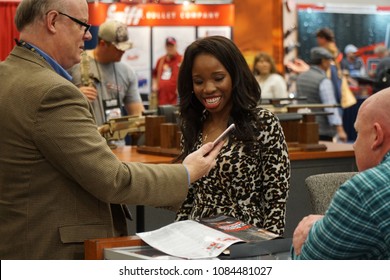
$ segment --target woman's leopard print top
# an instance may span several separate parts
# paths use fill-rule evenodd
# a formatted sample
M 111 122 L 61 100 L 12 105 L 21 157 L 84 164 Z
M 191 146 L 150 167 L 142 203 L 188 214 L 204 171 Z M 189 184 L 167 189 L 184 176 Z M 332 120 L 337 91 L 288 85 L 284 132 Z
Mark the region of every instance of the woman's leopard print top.
M 259 144 L 251 153 L 243 153 L 243 144 L 232 137 L 224 145 L 217 158 L 217 165 L 211 172 L 191 185 L 186 199 L 176 216 L 176 220 L 184 220 L 188 219 L 197 220 L 204 217 L 209 217 L 220 214 L 234 217 L 242 221 L 271 231 L 282 236 L 285 225 L 286 204 L 289 190 L 290 170 L 290 164 L 287 146 L 279 121 L 272 113 L 267 110 L 259 108 L 259 115 L 264 124 L 265 130 L 258 130 L 257 140 Z M 199 133 L 196 145 L 196 149 L 202 145 L 202 133 Z

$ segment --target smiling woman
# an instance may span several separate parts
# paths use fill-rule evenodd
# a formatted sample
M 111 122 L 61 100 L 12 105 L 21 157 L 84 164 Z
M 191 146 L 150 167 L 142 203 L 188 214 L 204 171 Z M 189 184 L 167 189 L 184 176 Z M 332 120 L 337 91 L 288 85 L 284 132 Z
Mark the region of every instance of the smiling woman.
M 257 106 L 261 93 L 259 85 L 241 53 L 232 41 L 222 36 L 210 36 L 196 41 L 187 47 L 179 73 L 178 88 L 180 99 L 180 109 L 182 137 L 182 154 L 178 157 L 178 161 L 205 143 L 213 141 L 231 124 L 235 123 L 235 129 L 229 135 L 217 159 L 217 166 L 210 173 L 191 185 L 188 197 L 177 214 L 177 220 L 196 219 L 221 214 L 234 217 L 245 222 L 280 234 L 284 232 L 286 201 L 289 188 L 290 166 L 284 134 L 278 120 L 272 113 Z

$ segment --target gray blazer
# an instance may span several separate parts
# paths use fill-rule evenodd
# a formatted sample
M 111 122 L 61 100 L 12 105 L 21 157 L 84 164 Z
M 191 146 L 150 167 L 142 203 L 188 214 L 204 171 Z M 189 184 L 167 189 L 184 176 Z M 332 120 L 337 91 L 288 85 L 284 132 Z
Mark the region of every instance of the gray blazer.
M 98 132 L 89 103 L 82 93 L 73 84 L 57 74 L 45 60 L 36 53 L 17 45 L 6 60 L 0 64 L 0 259 L 64 259 L 83 258 L 83 241 L 87 239 L 110 237 L 118 235 L 114 225 L 124 223 L 123 215 L 112 216 L 110 204 L 139 204 L 166 207 L 178 207 L 186 197 L 188 186 L 188 178 L 184 166 L 180 164 L 171 164 L 151 165 L 136 163 L 122 163 L 117 159 Z

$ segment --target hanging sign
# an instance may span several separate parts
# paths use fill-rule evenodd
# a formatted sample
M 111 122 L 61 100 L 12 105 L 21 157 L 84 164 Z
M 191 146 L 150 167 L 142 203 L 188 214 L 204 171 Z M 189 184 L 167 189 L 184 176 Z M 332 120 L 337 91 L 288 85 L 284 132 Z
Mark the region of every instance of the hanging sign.
M 173 5 L 145 4 L 133 5 L 122 3 L 111 4 L 99 3 L 89 3 L 89 11 L 90 23 L 97 26 L 108 20 L 118 20 L 123 22 L 130 26 L 233 26 L 234 22 L 234 4 L 209 5 L 200 5 L 196 4 L 184 5 Z

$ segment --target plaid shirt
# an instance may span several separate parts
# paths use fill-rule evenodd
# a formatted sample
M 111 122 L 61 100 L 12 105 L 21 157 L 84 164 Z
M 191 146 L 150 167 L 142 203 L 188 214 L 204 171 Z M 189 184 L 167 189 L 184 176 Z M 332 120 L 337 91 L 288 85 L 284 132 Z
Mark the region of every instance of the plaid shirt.
M 348 181 L 343 184 L 336 193 L 323 219 L 316 222 L 310 231 L 307 239 L 302 248 L 301 254 L 297 257 L 292 249 L 292 259 L 390 259 L 390 152 L 388 152 L 381 163 L 377 166 L 360 173 L 356 175 Z

